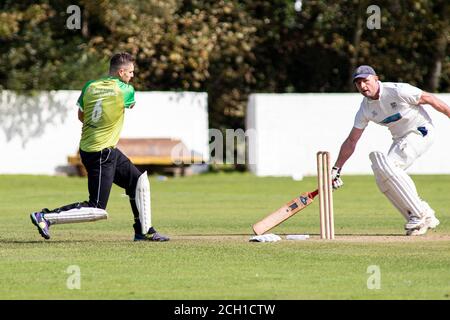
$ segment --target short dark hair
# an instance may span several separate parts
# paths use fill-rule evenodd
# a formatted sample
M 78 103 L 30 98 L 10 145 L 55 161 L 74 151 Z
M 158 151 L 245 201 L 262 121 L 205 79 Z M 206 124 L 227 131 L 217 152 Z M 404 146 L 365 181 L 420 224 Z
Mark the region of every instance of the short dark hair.
M 113 55 L 110 60 L 110 71 L 115 71 L 119 69 L 122 65 L 135 62 L 134 61 L 134 59 L 132 55 L 126 52 L 121 52 L 123 53 L 118 53 Z

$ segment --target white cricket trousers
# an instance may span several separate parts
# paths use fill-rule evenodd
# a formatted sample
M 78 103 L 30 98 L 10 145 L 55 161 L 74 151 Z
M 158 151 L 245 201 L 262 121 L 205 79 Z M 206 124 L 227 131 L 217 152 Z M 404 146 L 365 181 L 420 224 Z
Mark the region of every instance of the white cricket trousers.
M 421 209 L 422 216 L 427 211 L 432 210 L 426 201 L 422 200 L 418 194 L 416 187 L 413 181 L 405 171 L 422 155 L 430 148 L 434 141 L 434 129 L 432 125 L 428 124 L 419 130 L 411 132 L 399 139 L 394 140 L 388 153 L 387 157 L 395 166 L 403 171 L 403 173 L 399 173 L 404 184 L 404 190 L 410 190 L 409 195 L 412 199 L 416 199 L 415 202 Z M 390 194 L 389 192 L 385 194 L 388 198 L 397 208 L 408 221 L 410 209 L 408 208 L 398 206 L 396 199 L 399 195 L 397 194 Z
M 427 132 L 425 136 L 419 131 L 413 131 L 401 138 L 394 140 L 388 153 L 388 158 L 398 167 L 405 170 L 411 166 L 414 162 L 417 159 L 427 151 L 434 142 L 434 130 L 433 125 L 429 124 L 424 127 Z

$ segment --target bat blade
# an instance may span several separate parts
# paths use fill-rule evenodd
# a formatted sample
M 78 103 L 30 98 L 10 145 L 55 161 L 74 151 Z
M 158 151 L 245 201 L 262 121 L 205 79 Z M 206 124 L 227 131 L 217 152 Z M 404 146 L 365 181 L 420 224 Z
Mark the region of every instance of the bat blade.
M 256 235 L 261 235 L 277 226 L 281 223 L 311 204 L 318 193 L 318 190 L 311 192 L 306 192 L 295 198 L 277 210 L 270 214 L 260 221 L 253 225 L 253 230 Z

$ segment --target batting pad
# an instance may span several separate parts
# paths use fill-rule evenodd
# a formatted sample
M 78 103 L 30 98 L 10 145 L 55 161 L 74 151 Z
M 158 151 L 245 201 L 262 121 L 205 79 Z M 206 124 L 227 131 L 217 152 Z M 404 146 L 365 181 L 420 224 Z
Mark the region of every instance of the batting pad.
M 419 197 L 414 183 L 410 177 L 406 173 L 406 172 L 396 166 L 381 152 L 372 152 L 369 156 L 372 163 L 372 167 L 376 180 L 378 186 L 381 192 L 385 194 L 390 201 L 402 214 L 406 220 L 409 220 L 410 214 L 420 218 L 425 215 L 425 210 L 423 201 Z
M 142 234 L 146 234 L 152 225 L 151 224 L 151 205 L 150 188 L 150 184 L 148 178 L 146 170 L 139 178 L 137 182 L 136 189 L 136 193 L 135 200 L 137 209 L 138 209 L 141 226 L 141 230 Z
M 76 208 L 65 211 L 62 211 L 58 213 L 45 213 L 44 218 L 50 222 L 50 224 L 57 224 L 76 223 L 96 221 L 98 220 L 107 219 L 108 213 L 104 210 L 99 208 L 87 207 L 83 207 L 79 208 Z

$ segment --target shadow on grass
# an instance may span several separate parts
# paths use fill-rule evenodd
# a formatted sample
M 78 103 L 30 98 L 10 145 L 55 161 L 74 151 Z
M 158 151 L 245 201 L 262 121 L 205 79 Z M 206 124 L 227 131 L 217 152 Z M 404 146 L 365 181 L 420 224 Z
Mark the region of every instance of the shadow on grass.
M 114 243 L 118 244 L 131 243 L 141 243 L 139 242 L 134 242 L 127 237 L 125 238 L 105 238 L 101 239 L 95 238 L 79 239 L 81 238 L 73 239 L 30 240 L 24 239 L 15 239 L 7 238 L 0 239 L 0 245 L 14 244 L 18 245 L 41 244 L 45 245 L 58 244 L 81 244 L 104 243 Z M 335 240 L 377 241 L 401 240 L 401 241 L 409 239 L 426 240 L 450 240 L 449 235 L 428 235 L 412 237 L 401 234 L 378 233 L 374 234 L 362 233 L 341 233 L 335 235 Z M 231 240 L 241 240 L 245 237 L 251 237 L 255 235 L 248 233 L 202 233 L 181 233 L 177 234 L 171 234 L 172 242 L 177 242 L 185 240 L 201 240 L 208 241 L 212 240 L 216 241 Z M 319 233 L 306 233 L 315 241 L 317 240 L 322 241 Z M 292 233 L 275 233 L 283 238 Z M 323 239 L 323 241 L 335 241 L 333 240 L 329 240 Z
M 48 244 L 52 243 L 56 244 L 61 243 L 80 243 L 97 241 L 99 240 L 22 240 L 4 239 L 0 239 L 0 244 L 41 244 L 48 243 Z M 105 241 L 102 241 L 102 242 L 106 242 Z M 106 241 L 107 242 L 109 242 L 110 241 Z
M 217 233 L 205 233 L 201 234 L 197 233 L 182 233 L 175 236 L 196 236 L 200 237 L 203 236 L 207 237 L 218 236 L 216 237 L 225 236 L 223 237 L 232 236 L 253 236 L 253 233 L 225 233 L 221 234 Z M 345 236 L 352 237 L 350 236 L 361 237 L 389 237 L 393 236 L 404 237 L 404 234 L 390 234 L 388 233 L 384 234 L 380 233 L 375 234 L 361 233 L 340 233 L 334 235 L 337 237 L 341 236 Z M 285 236 L 295 234 L 307 234 L 313 236 L 320 237 L 320 234 L 316 233 L 281 233 L 273 232 L 274 233 L 280 236 Z M 271 232 L 267 232 L 264 234 L 270 234 Z
M 94 243 L 134 243 L 128 239 L 101 239 L 101 240 L 94 238 L 87 239 L 73 239 L 43 240 L 45 239 L 39 240 L 32 240 L 10 239 L 0 239 L 0 244 L 19 244 L 17 245 L 24 244 L 22 245 L 29 244 L 43 244 L 47 245 L 52 244 L 61 244 Z
M 396 233 L 384 233 L 386 234 L 380 233 L 371 234 L 367 233 L 338 233 L 340 234 L 335 234 L 336 237 L 342 236 L 346 236 L 351 237 L 351 236 L 360 237 L 405 237 L 405 234 L 401 233 L 394 234 Z M 319 236 L 319 234 L 315 234 L 318 236 Z

